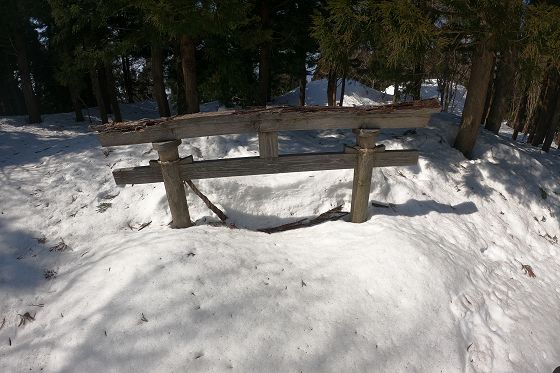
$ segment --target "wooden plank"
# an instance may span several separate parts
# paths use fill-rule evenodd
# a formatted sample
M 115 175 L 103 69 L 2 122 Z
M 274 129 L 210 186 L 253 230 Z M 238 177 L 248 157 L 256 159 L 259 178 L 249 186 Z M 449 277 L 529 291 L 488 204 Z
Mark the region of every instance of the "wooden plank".
M 187 138 L 246 133 L 347 128 L 379 129 L 384 128 L 410 128 L 425 127 L 433 113 L 439 112 L 439 104 L 435 101 L 425 101 L 429 104 L 419 107 L 411 105 L 403 105 L 357 108 L 323 108 L 305 107 L 300 109 L 290 108 L 275 108 L 263 110 L 235 112 L 236 111 L 195 114 L 163 120 L 147 120 L 108 126 L 97 126 L 92 128 L 98 131 L 97 136 L 103 146 L 111 146 L 137 144 Z
M 259 158 L 274 158 L 278 157 L 278 132 L 258 132 L 259 146 Z
M 229 159 L 193 162 L 194 163 L 180 162 L 181 179 L 202 179 L 266 174 L 343 169 L 353 169 L 356 161 L 356 154 L 344 153 L 323 153 L 321 154 L 295 155 L 284 155 L 277 158 L 263 159 L 256 157 L 237 158 Z M 154 183 L 163 181 L 160 169 L 154 166 L 142 166 L 138 167 L 118 169 L 112 172 L 117 185 Z M 416 164 L 418 160 L 418 150 L 394 150 L 375 153 L 373 159 L 373 167 L 403 166 Z

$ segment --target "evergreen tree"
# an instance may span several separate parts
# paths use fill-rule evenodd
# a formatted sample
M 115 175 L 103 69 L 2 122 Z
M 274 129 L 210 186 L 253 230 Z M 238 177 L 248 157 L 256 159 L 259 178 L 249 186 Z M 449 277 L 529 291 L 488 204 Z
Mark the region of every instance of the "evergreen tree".
M 165 36 L 177 40 L 180 46 L 181 64 L 184 83 L 186 109 L 186 113 L 194 113 L 199 111 L 199 104 L 197 56 L 197 49 L 205 37 L 215 34 L 224 34 L 239 26 L 243 22 L 247 7 L 244 2 L 236 0 L 221 1 L 203 0 L 164 0 L 160 1 L 152 0 L 142 0 L 137 3 L 143 10 L 149 22 Z
M 18 69 L 18 75 L 22 87 L 25 104 L 27 110 L 29 123 L 37 123 L 41 122 L 41 118 L 39 104 L 39 100 L 34 89 L 34 80 L 31 71 L 31 62 L 29 59 L 29 52 L 30 46 L 36 38 L 35 31 L 30 23 L 30 19 L 33 13 L 41 4 L 26 0 L 1 0 L 0 5 L 0 22 L 3 26 L 4 31 L 0 34 L 1 42 L 5 51 L 9 51 L 15 56 Z

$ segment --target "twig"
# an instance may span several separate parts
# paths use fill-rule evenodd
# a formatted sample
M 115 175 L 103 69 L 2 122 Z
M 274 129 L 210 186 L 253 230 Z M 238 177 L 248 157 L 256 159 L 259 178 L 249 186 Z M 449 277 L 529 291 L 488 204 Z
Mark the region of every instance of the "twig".
M 323 213 L 316 217 L 311 219 L 307 218 L 275 227 L 260 229 L 258 231 L 270 234 L 284 231 L 313 226 L 327 221 L 337 220 L 349 214 L 346 212 L 342 211 L 342 205 L 340 205 L 324 213 Z
M 210 210 L 216 214 L 221 221 L 225 223 L 228 218 L 222 210 L 221 210 L 210 201 L 195 185 L 192 181 L 187 179 L 186 181 L 185 179 L 185 184 L 189 186 L 193 191 L 205 204 Z

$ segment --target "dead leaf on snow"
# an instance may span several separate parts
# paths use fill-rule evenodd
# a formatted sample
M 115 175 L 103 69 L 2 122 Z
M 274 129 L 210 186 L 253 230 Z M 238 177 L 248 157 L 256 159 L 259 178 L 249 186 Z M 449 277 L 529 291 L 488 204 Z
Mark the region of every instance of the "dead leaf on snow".
M 31 322 L 35 321 L 35 320 L 34 316 L 30 316 L 32 315 L 28 312 L 27 312 L 22 315 L 18 314 L 19 317 L 20 315 L 20 323 L 19 321 L 18 327 L 25 326 L 27 322 Z
M 524 270 L 525 274 L 532 278 L 535 278 L 536 276 L 532 269 L 532 267 L 530 265 L 522 264 L 522 267 L 520 267 Z

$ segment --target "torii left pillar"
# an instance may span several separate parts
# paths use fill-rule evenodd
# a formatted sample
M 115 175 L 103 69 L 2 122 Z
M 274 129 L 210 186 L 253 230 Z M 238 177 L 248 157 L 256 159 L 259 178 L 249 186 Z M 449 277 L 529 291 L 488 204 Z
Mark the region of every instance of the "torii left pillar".
M 183 182 L 181 178 L 179 165 L 180 161 L 178 150 L 178 146 L 181 144 L 181 140 L 172 140 L 163 142 L 153 143 L 153 148 L 159 153 L 159 160 L 168 202 L 172 218 L 172 222 L 171 226 L 174 228 L 185 228 L 194 225 L 191 221 Z

